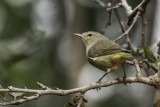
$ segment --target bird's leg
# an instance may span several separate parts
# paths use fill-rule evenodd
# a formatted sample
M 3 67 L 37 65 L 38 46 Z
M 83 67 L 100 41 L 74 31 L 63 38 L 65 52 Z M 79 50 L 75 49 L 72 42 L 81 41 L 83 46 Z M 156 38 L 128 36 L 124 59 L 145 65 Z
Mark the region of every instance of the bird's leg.
M 106 73 L 96 82 L 98 83 L 102 82 L 100 81 L 109 73 Z
M 124 78 L 124 85 L 126 85 L 126 74 L 124 64 L 122 64 L 124 73 L 123 80 Z
M 107 69 L 107 72 L 96 82 L 99 83 L 100 83 L 103 78 L 111 71 L 111 69 Z
M 96 82 L 98 83 L 102 82 L 100 81 L 109 73 L 106 73 Z
M 111 71 L 111 69 L 107 69 L 107 71 L 96 83 L 100 84 L 100 86 L 97 88 L 96 89 L 97 91 L 101 89 L 101 80 Z

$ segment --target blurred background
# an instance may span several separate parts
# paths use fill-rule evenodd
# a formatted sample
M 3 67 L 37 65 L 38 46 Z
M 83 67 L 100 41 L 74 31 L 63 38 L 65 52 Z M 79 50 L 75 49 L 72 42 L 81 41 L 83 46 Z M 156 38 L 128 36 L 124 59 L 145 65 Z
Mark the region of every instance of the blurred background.
M 57 87 L 63 89 L 68 89 L 83 86 L 96 81 L 105 73 L 93 67 L 86 61 L 84 46 L 80 38 L 73 35 L 73 33 L 80 33 L 91 30 L 101 32 L 107 21 L 108 14 L 105 9 L 101 7 L 92 0 L 0 0 L 0 84 L 5 88 L 9 86 L 33 88 L 35 89 L 39 88 L 35 82 L 40 82 L 51 88 Z M 89 91 L 85 94 L 85 98 L 88 100 L 87 107 L 151 107 L 154 94 L 154 88 L 143 84 L 128 84 L 125 86 L 124 84 L 120 84 L 100 89 L 100 91 L 93 90 Z M 146 43 L 154 48 L 157 46 L 154 43 L 159 39 L 159 25 L 158 20 L 159 15 L 158 10 L 160 3 L 158 0 L 151 0 L 147 8 L 146 14 L 148 22 L 147 39 Z M 73 100 L 75 95 L 59 96 L 52 96 L 50 95 L 44 96 L 36 100 L 19 105 L 19 107 L 63 107 L 64 104 Z M 111 26 L 105 31 L 105 35 L 112 40 L 122 34 L 120 27 L 114 13 L 113 14 Z M 138 20 L 132 31 L 130 36 L 133 42 L 137 46 L 139 46 L 141 38 L 140 32 L 141 30 L 141 20 Z M 103 81 L 113 80 L 113 79 L 123 76 L 123 72 L 115 72 L 107 75 Z M 124 66 L 127 72 L 127 76 L 135 76 L 135 69 L 131 66 Z M 142 1 L 140 0 L 127 0 L 130 5 L 134 8 Z M 122 17 L 127 21 L 127 17 L 123 8 L 119 10 Z M 124 46 L 125 42 L 123 37 L 118 43 Z M 143 75 L 153 74 L 153 72 L 148 71 L 147 73 L 143 71 Z M 119 3 L 119 0 L 115 1 Z

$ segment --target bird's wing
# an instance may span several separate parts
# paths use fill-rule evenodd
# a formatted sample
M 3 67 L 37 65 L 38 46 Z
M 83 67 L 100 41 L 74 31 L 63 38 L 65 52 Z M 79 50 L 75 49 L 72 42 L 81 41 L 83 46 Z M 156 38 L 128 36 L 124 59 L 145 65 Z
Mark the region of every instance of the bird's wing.
M 91 57 L 95 57 L 99 56 L 108 55 L 123 51 L 118 44 L 107 39 L 108 40 L 101 40 L 97 42 L 93 45 L 92 45 L 88 51 L 88 56 Z

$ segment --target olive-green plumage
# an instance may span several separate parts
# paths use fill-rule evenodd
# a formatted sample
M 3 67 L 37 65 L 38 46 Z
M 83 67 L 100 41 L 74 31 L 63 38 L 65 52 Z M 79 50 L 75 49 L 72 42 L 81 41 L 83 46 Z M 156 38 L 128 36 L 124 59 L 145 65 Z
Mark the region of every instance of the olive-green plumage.
M 118 44 L 110 40 L 101 34 L 97 32 L 91 31 L 86 32 L 81 34 L 74 34 L 81 37 L 86 47 L 86 55 L 88 59 L 89 63 L 98 68 L 102 70 L 107 72 L 108 70 L 106 69 L 110 69 L 109 72 L 112 71 L 119 69 L 126 60 L 133 58 L 131 54 L 125 50 L 121 48 Z

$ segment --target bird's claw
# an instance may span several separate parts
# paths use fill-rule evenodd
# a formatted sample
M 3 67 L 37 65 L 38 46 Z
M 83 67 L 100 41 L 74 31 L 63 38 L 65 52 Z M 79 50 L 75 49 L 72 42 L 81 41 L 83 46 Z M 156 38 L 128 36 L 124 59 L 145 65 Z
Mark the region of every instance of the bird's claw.
M 96 88 L 95 88 L 98 92 L 101 88 L 101 79 L 100 79 L 96 82 L 98 86 L 99 84 L 100 86 Z
M 123 77 L 124 83 L 125 86 L 127 84 L 126 80 L 126 76 Z

